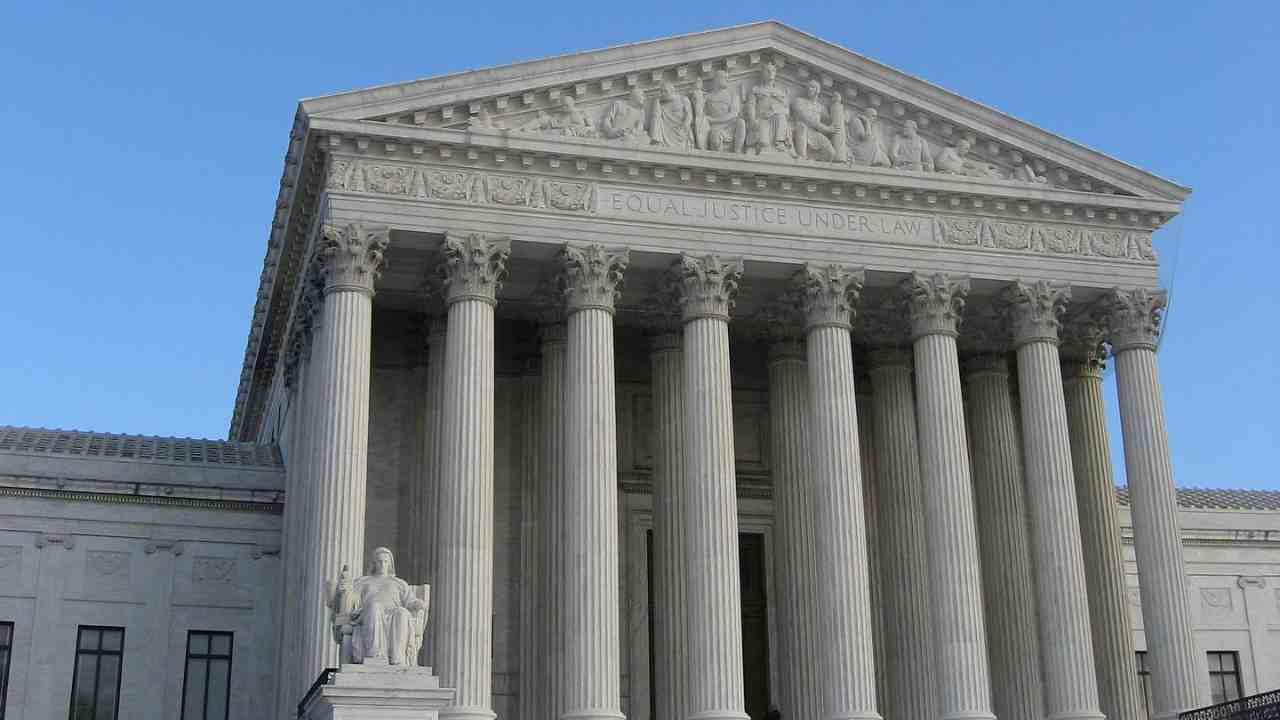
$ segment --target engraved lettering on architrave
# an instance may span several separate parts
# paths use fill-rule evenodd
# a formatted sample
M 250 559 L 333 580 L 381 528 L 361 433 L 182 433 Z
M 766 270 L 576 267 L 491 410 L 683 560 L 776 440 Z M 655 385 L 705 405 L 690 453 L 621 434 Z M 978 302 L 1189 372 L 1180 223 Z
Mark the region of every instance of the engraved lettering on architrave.
M 718 228 L 747 228 L 768 232 L 916 245 L 937 245 L 933 220 L 924 215 L 875 211 L 777 201 L 761 201 L 739 198 L 719 198 L 668 192 L 657 192 L 600 186 L 597 195 L 597 214 L 619 218 Z

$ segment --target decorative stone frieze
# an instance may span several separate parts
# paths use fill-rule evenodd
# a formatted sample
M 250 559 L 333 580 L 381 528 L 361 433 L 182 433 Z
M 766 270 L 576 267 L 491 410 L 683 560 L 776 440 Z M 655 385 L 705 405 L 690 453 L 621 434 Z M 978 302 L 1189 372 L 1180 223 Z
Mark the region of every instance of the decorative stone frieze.
M 941 334 L 956 337 L 970 287 L 969 278 L 938 273 L 927 275 L 914 272 L 911 277 L 903 281 L 900 287 L 911 318 L 913 339 L 926 335 Z
M 1058 343 L 1062 315 L 1071 297 L 1070 286 L 1041 280 L 1030 283 L 1016 281 L 1002 292 L 1001 302 L 1010 319 L 1015 348 L 1030 342 L 1043 342 Z
M 389 242 L 389 231 L 387 227 L 366 226 L 360 223 L 353 223 L 345 226 L 325 225 L 317 258 L 324 275 L 324 290 L 326 294 L 339 291 L 356 291 L 372 295 L 374 284 L 381 273 L 384 262 L 384 254 Z
M 621 247 L 608 247 L 596 244 L 582 246 L 567 244 L 561 249 L 560 256 L 563 267 L 561 275 L 567 309 L 570 314 L 589 308 L 602 309 L 612 314 L 617 299 L 620 295 L 624 272 L 629 262 L 629 250 Z
M 510 240 L 505 238 L 490 238 L 478 232 L 464 235 L 446 234 L 443 248 L 444 261 L 441 267 L 441 276 L 447 303 L 451 305 L 462 300 L 479 300 L 492 305 L 496 303 L 496 293 L 507 273 L 507 264 L 510 253 Z
M 680 283 L 680 299 L 683 320 L 687 322 L 700 318 L 711 318 L 728 320 L 743 269 L 742 258 L 727 258 L 717 255 L 695 256 L 683 253 L 671 269 Z
M 854 304 L 858 301 L 865 278 L 865 270 L 836 264 L 819 265 L 807 263 L 792 279 L 799 290 L 806 330 L 811 331 L 816 328 L 832 326 L 850 329 Z
M 1143 347 L 1154 350 L 1159 339 L 1164 311 L 1168 299 L 1166 291 L 1140 288 L 1130 289 L 1117 288 L 1108 295 L 1103 304 L 1112 350 L 1117 354 L 1131 348 Z
M 977 216 L 936 215 L 935 222 L 941 244 L 976 249 L 1022 252 L 1051 255 L 1094 257 L 1113 260 L 1126 260 L 1153 263 L 1157 258 L 1152 243 L 1151 231 L 1068 224 L 1007 220 Z

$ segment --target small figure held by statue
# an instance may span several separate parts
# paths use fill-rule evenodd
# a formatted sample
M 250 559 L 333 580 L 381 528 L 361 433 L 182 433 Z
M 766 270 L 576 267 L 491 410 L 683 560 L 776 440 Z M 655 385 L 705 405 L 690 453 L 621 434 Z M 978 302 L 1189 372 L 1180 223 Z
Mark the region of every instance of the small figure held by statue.
M 395 575 L 393 554 L 386 547 L 378 547 L 371 553 L 370 574 L 352 580 L 349 566 L 344 565 L 336 583 L 331 586 L 327 594 L 335 641 L 340 645 L 341 662 L 372 665 L 417 666 L 429 609 L 429 585 L 411 586 Z

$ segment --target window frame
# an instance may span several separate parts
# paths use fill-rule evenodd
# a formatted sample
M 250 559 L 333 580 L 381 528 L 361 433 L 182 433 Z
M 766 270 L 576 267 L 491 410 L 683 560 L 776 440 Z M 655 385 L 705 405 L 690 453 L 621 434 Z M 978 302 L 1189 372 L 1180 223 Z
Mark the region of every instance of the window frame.
M 1151 669 L 1148 663 L 1150 658 L 1148 651 L 1141 650 L 1135 652 L 1135 666 L 1138 679 L 1138 688 L 1141 695 L 1142 708 L 1144 712 L 1144 716 L 1149 720 L 1153 717 L 1151 705 L 1152 692 L 1151 683 Z
M 1211 694 L 1214 690 L 1216 685 L 1220 685 L 1223 691 L 1224 697 L 1227 693 L 1227 678 L 1234 678 L 1235 697 L 1228 697 L 1220 702 L 1228 702 L 1245 697 L 1243 687 L 1239 652 L 1234 650 L 1216 650 L 1206 652 L 1206 659 L 1208 666 L 1208 670 Z M 1222 657 L 1231 657 L 1233 669 L 1229 671 L 1212 669 L 1211 662 L 1216 656 L 1219 661 L 1218 666 L 1222 668 Z
M 75 702 L 78 687 L 79 667 L 82 656 L 91 655 L 97 658 L 112 656 L 119 658 L 115 691 L 115 706 L 112 713 L 114 720 L 119 720 L 120 691 L 124 667 L 123 657 L 126 639 L 126 628 L 121 626 L 87 625 L 78 625 L 75 639 L 75 661 L 73 667 L 71 691 L 68 713 L 69 720 L 75 720 L 76 707 Z M 108 631 L 118 631 L 120 635 L 120 650 L 102 650 L 102 633 Z M 100 690 L 101 660 L 95 664 L 93 695 L 93 715 L 97 716 Z M 92 650 L 81 648 L 81 636 L 86 630 L 99 632 L 98 647 Z
M 227 631 L 189 629 L 186 637 L 183 684 L 181 698 L 180 720 L 229 720 L 234 648 L 234 631 Z M 209 663 L 214 660 L 227 660 L 227 678 L 224 701 L 224 718 L 208 718 L 210 693 L 209 682 Z M 189 673 L 192 659 L 205 662 L 205 677 L 201 718 L 188 718 L 186 714 Z M 197 635 L 206 636 L 209 651 L 204 653 L 192 653 L 192 638 Z M 212 653 L 213 638 L 226 636 L 228 643 L 226 655 Z
M 0 621 L 0 628 L 6 628 L 8 632 L 6 638 L 0 641 L 0 720 L 4 718 L 6 714 L 7 695 L 9 676 L 12 664 L 12 659 L 15 629 L 15 623 L 11 621 Z

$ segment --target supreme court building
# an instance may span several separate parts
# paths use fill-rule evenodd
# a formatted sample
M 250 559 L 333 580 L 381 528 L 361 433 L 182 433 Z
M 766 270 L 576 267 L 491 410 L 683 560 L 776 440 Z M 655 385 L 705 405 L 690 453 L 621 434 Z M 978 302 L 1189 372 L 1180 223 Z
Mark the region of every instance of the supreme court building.
M 0 594 L 0 610 L 44 629 L 13 645 L 29 654 L 21 685 L 28 718 L 57 717 L 78 694 L 56 636 L 91 626 L 96 657 L 109 657 L 107 627 L 124 626 L 125 677 L 116 693 L 142 717 L 171 717 L 188 703 L 181 654 L 215 667 L 217 632 L 234 633 L 233 718 L 290 718 L 319 673 L 338 661 L 324 590 L 344 566 L 363 568 L 373 547 L 392 548 L 400 578 L 432 586 L 423 659 L 455 693 L 448 720 L 758 720 L 771 704 L 788 720 L 1163 719 L 1214 700 L 1203 632 L 1230 631 L 1252 691 L 1280 685 L 1280 595 L 1260 600 L 1280 574 L 1280 515 L 1249 503 L 1207 507 L 1237 513 L 1201 523 L 1222 569 L 1188 580 L 1185 519 L 1171 469 L 1156 351 L 1165 301 L 1151 234 L 1178 214 L 1190 190 L 774 21 L 303 100 L 290 135 L 228 443 L 136 439 L 10 429 L 0 468 L 32 509 L 6 517 L 0 530 L 29 560 L 13 573 L 31 592 Z M 170 652 L 128 675 L 129 632 Z M 1123 426 L 1107 429 L 1102 401 L 1103 367 L 1113 368 Z M 1118 503 L 1107 433 L 1122 432 L 1128 491 Z M 160 599 L 145 591 L 147 577 L 167 587 Z M 148 682 L 169 688 L 149 704 Z M 134 500 L 109 499 L 122 483 Z

